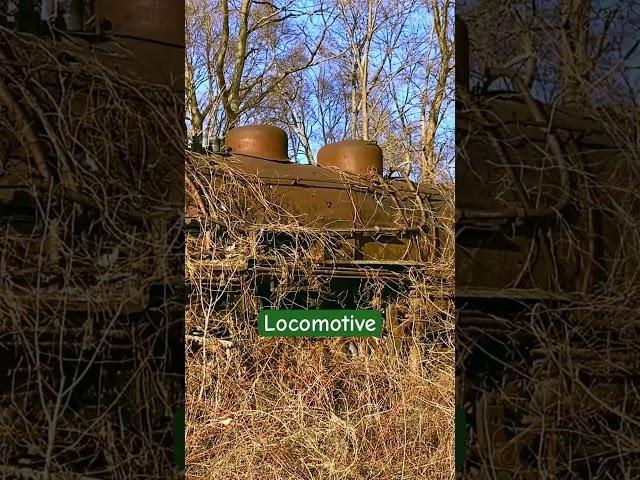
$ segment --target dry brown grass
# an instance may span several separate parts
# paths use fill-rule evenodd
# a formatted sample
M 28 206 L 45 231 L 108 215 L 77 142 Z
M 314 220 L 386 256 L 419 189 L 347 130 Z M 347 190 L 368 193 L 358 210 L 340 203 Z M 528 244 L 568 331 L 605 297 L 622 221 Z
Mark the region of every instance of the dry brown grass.
M 349 478 L 450 478 L 453 449 L 453 373 L 447 353 L 433 352 L 431 361 L 420 358 L 426 365 L 418 365 L 383 351 L 364 358 L 349 358 L 328 342 L 266 339 L 249 344 L 257 372 L 251 377 L 237 372 L 222 352 L 213 354 L 205 375 L 189 374 L 187 407 L 188 473 L 190 478 Z M 190 358 L 188 372 L 202 372 L 202 358 Z M 204 382 L 206 386 L 201 398 L 197 394 Z

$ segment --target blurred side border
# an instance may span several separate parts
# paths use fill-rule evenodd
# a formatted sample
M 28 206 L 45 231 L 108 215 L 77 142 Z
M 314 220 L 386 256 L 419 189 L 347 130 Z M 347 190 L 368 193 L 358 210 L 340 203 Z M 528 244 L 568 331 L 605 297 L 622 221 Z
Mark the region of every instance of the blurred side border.
M 30 1 L 0 2 L 0 227 L 2 232 L 0 326 L 0 472 L 2 478 L 180 478 L 184 469 L 184 247 L 183 230 L 184 180 L 184 2 L 140 0 L 116 1 Z
M 463 421 L 456 430 L 457 442 L 465 457 L 458 462 L 457 478 L 537 479 L 542 478 L 637 478 L 640 474 L 637 450 L 639 401 L 637 393 L 640 359 L 635 342 L 638 326 L 637 273 L 639 260 L 636 226 L 639 216 L 635 190 L 640 176 L 637 150 L 639 79 L 637 74 L 639 2 L 593 2 L 585 0 L 522 2 L 467 0 L 456 3 L 456 397 Z

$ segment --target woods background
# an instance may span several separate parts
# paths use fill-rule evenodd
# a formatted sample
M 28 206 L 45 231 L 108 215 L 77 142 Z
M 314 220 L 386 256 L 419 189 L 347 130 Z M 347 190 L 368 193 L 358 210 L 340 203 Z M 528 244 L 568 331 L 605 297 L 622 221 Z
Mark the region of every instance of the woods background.
M 317 150 L 324 144 L 354 138 L 377 141 L 383 147 L 387 164 L 411 166 L 414 176 L 428 180 L 450 172 L 453 160 L 452 82 L 453 62 L 453 4 L 448 0 L 397 1 L 381 0 L 324 0 L 319 3 L 303 0 L 292 0 L 282 3 L 246 0 L 188 0 L 186 4 L 186 50 L 185 63 L 189 136 L 192 148 L 197 152 L 204 147 L 219 148 L 225 133 L 230 127 L 250 123 L 272 123 L 285 129 L 290 135 L 292 157 L 302 162 L 314 163 Z

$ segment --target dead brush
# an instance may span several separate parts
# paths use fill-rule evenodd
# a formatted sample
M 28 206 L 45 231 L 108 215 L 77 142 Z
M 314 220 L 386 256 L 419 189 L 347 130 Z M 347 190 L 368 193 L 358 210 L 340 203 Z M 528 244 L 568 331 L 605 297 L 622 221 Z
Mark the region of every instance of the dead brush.
M 540 300 L 518 317 L 490 318 L 492 327 L 461 328 L 456 357 L 462 372 L 472 368 L 480 354 L 488 358 L 487 340 L 502 343 L 511 353 L 509 361 L 500 360 L 504 373 L 498 376 L 488 371 L 471 381 L 462 375 L 459 396 L 465 395 L 473 405 L 471 437 L 467 475 L 473 479 L 504 475 L 510 478 L 567 478 L 582 469 L 584 475 L 607 478 L 635 478 L 638 474 L 637 444 L 628 433 L 637 429 L 639 413 L 637 370 L 640 359 L 632 338 L 640 323 L 636 286 L 639 261 L 638 200 L 637 182 L 640 177 L 637 146 L 638 110 L 617 105 L 601 108 L 584 104 L 575 114 L 573 128 L 597 132 L 597 140 L 583 144 L 571 138 L 562 145 L 572 186 L 564 192 L 577 220 L 569 221 L 558 211 L 554 214 L 558 227 L 530 240 L 529 254 L 522 265 L 520 274 L 504 289 L 506 295 L 534 284 L 535 261 L 546 264 L 550 276 L 544 292 L 565 297 L 562 303 Z M 543 135 L 533 153 L 522 145 L 536 132 L 504 123 L 500 125 L 509 167 L 495 165 L 495 177 L 485 180 L 494 187 L 501 210 L 524 205 L 527 196 L 539 205 L 553 205 L 557 198 L 560 165 L 548 145 L 549 137 L 561 135 L 560 114 L 550 108 Z M 500 106 L 491 102 L 474 104 L 470 97 L 465 99 L 470 110 L 499 112 Z M 464 144 L 460 146 L 460 162 L 470 161 Z M 468 145 L 487 133 L 480 129 L 468 139 Z M 525 102 L 532 100 L 529 91 L 518 91 Z M 518 198 L 518 191 L 524 186 L 528 195 Z M 596 238 L 605 244 L 600 252 Z M 475 168 L 473 162 L 463 168 Z

